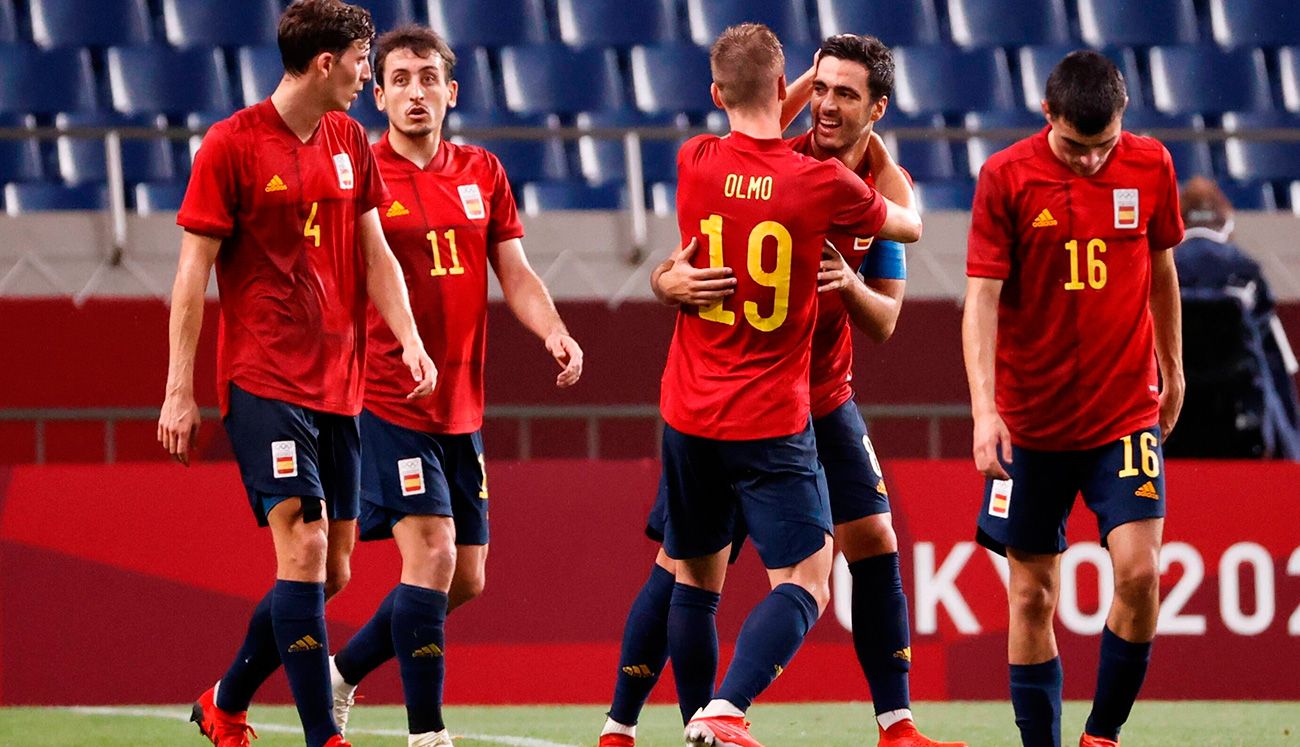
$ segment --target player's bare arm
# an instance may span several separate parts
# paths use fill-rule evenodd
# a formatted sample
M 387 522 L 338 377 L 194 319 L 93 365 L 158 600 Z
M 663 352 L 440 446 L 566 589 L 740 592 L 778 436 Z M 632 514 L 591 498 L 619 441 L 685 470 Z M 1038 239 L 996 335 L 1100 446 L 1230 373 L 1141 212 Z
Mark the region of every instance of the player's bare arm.
M 653 271 L 651 277 L 652 291 L 661 302 L 670 305 L 703 306 L 717 302 L 735 292 L 736 279 L 730 267 L 696 268 L 690 262 L 698 246 L 698 238 L 692 238 L 690 242 L 677 250 Z
M 1003 280 L 970 276 L 968 280 L 962 326 L 963 352 L 971 399 L 974 423 L 973 454 L 977 469 L 985 476 L 998 479 L 1010 479 L 1008 474 L 998 459 L 999 454 L 1006 463 L 1012 462 L 1011 441 L 1009 431 L 997 411 L 994 395 L 994 367 L 997 330 L 997 311 Z
M 357 219 L 358 237 L 364 252 L 367 275 L 367 290 L 369 297 L 403 348 L 403 359 L 417 385 L 407 397 L 418 398 L 428 396 L 433 390 L 437 374 L 436 368 L 426 352 L 412 316 L 407 290 L 399 263 L 392 253 L 384 236 L 377 209 L 371 209 Z
M 180 256 L 172 292 L 169 325 L 169 363 L 165 395 L 157 430 L 157 439 L 172 456 L 183 465 L 188 466 L 191 449 L 196 442 L 200 423 L 200 416 L 194 393 L 193 379 L 194 361 L 204 313 L 205 293 L 212 268 L 221 245 L 221 239 L 183 231 Z
M 883 343 L 891 337 L 900 314 L 906 285 L 906 280 L 880 278 L 864 279 L 852 269 L 842 255 L 828 241 L 823 250 L 823 257 L 818 276 L 818 292 L 837 291 L 849 315 L 851 323 L 876 343 Z
M 492 247 L 488 255 L 502 288 L 508 306 L 519 321 L 543 341 L 547 350 L 562 368 L 556 379 L 556 386 L 562 388 L 572 386 L 580 379 L 583 367 L 583 352 L 565 326 L 546 287 L 528 262 L 521 240 L 516 238 L 499 243 Z
M 1171 250 L 1151 252 L 1152 278 L 1149 304 L 1153 320 L 1156 354 L 1160 370 L 1162 385 L 1159 400 L 1159 422 L 1162 440 L 1168 438 L 1177 421 L 1184 400 L 1185 384 L 1182 360 L 1181 317 L 1181 302 L 1178 279 Z

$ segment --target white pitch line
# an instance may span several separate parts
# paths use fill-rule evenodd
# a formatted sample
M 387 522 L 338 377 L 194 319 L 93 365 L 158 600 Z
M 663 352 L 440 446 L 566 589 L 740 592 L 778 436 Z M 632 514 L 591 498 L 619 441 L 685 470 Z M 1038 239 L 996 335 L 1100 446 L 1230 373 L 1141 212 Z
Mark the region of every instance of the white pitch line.
M 159 708 L 99 707 L 68 707 L 67 711 L 83 715 L 127 717 L 159 718 L 189 722 L 191 713 Z M 535 738 L 464 733 L 455 737 L 475 740 L 510 747 L 579 747 L 574 745 L 549 741 Z M 358 734 L 370 736 L 381 736 L 404 737 L 409 735 L 406 730 L 387 729 L 367 729 L 354 727 L 348 730 L 349 734 Z M 270 723 L 256 727 L 260 732 L 296 734 L 301 733 L 301 727 Z

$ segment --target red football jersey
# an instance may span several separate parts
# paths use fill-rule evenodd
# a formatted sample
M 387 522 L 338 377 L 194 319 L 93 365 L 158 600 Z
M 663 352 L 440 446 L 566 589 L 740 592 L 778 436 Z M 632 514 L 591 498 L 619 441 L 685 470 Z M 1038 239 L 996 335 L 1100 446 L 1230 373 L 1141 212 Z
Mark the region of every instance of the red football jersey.
M 1100 171 L 1092 177 L 1078 177 L 1050 151 L 1046 129 L 990 157 L 979 174 L 968 247 L 967 275 L 1005 280 L 998 310 L 995 387 L 996 404 L 1017 445 L 1046 450 L 1083 450 L 1101 445 L 1158 422 L 1158 390 L 1152 319 L 1149 309 L 1152 251 L 1170 250 L 1183 236 L 1175 172 L 1168 152 L 1157 140 L 1124 133 Z
M 724 138 L 705 134 L 688 140 L 679 151 L 677 205 L 682 242 L 698 237 L 700 248 L 693 259 L 697 266 L 730 266 L 736 273 L 735 293 L 717 305 L 680 310 L 662 382 L 661 407 L 666 423 L 683 433 L 722 440 L 743 440 L 791 435 L 804 430 L 809 414 L 809 358 L 817 302 L 816 280 L 824 238 L 835 230 L 855 235 L 873 236 L 885 222 L 886 206 L 873 189 L 836 160 L 819 161 L 793 152 L 782 139 L 759 140 L 734 132 Z
M 381 206 L 381 219 L 388 242 L 403 269 L 416 324 L 428 352 L 438 369 L 438 379 L 432 396 L 418 400 L 405 399 L 414 384 L 401 358 L 402 348 L 373 305 L 370 310 L 365 406 L 379 417 L 406 428 L 433 433 L 470 433 L 481 428 L 484 406 L 484 360 L 487 321 L 488 251 L 499 243 L 525 235 L 505 171 L 497 157 L 482 148 L 442 141 L 434 158 L 424 170 L 392 149 L 386 133 L 373 149 L 392 199 Z
M 233 382 L 252 394 L 330 413 L 356 415 L 362 406 L 366 294 L 364 256 L 355 238 L 357 218 L 383 201 L 385 190 L 362 127 L 343 112 L 328 112 L 306 144 L 293 133 L 268 98 L 212 126 L 197 153 L 177 223 L 192 232 L 223 239 L 215 264 L 221 305 L 218 339 L 217 393 L 224 414 L 228 405 L 228 384 Z

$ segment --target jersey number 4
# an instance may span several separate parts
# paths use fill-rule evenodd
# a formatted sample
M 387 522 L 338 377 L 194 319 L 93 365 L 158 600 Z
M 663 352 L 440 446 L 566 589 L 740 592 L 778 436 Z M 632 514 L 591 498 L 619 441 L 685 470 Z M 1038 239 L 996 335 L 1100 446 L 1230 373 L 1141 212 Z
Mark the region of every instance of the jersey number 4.
M 743 305 L 743 312 L 748 323 L 759 331 L 770 332 L 780 327 L 787 318 L 789 303 L 792 260 L 792 238 L 787 228 L 775 221 L 763 221 L 755 226 L 749 234 L 747 250 L 747 272 L 757 284 L 774 289 L 772 312 L 766 316 L 762 315 L 756 302 L 747 300 Z M 724 267 L 722 234 L 724 229 L 722 216 L 715 214 L 701 221 L 700 230 L 707 237 L 710 267 Z M 725 308 L 724 300 L 700 308 L 699 317 L 705 320 L 730 325 L 736 324 L 736 312 Z M 774 270 L 769 271 L 764 268 L 763 253 L 768 239 L 775 239 L 776 263 Z

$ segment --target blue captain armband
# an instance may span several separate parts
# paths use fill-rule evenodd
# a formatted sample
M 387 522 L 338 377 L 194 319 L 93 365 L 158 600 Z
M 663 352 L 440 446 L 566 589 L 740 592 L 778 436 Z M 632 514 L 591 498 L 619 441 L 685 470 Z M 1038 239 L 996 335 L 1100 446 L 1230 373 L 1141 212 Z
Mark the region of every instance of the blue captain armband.
M 859 276 L 864 280 L 877 279 L 906 280 L 906 258 L 904 245 L 898 242 L 887 240 L 877 239 L 872 245 L 859 269 Z

